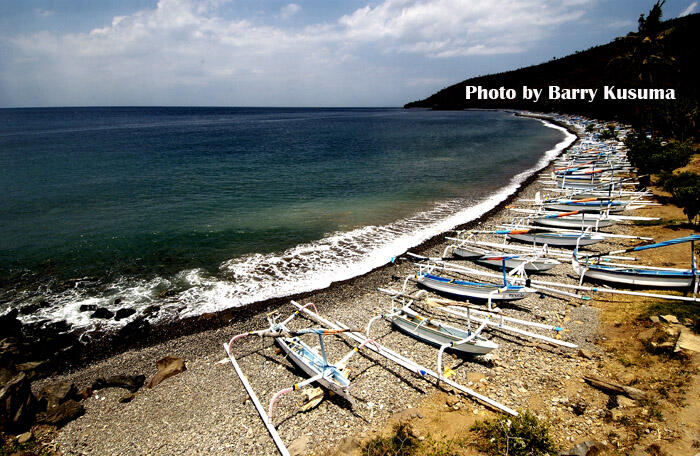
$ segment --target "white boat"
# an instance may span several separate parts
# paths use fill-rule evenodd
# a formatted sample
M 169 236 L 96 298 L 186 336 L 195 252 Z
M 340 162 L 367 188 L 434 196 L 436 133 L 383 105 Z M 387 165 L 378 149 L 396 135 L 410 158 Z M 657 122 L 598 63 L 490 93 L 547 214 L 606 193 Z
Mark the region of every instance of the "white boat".
M 531 219 L 532 223 L 536 225 L 559 228 L 586 228 L 591 227 L 595 229 L 608 227 L 614 225 L 617 221 L 607 218 L 601 218 L 597 215 L 593 214 L 576 213 L 572 214 L 568 215 L 557 214 L 537 216 Z
M 485 338 L 474 331 L 466 330 L 447 325 L 442 322 L 422 317 L 416 312 L 405 307 L 399 310 L 395 309 L 390 318 L 393 325 L 406 334 L 427 343 L 439 346 L 448 345 L 448 349 L 459 352 L 477 355 L 485 355 L 498 348 L 497 344 Z
M 538 244 L 546 244 L 550 246 L 567 247 L 586 246 L 598 243 L 606 239 L 603 236 L 594 234 L 585 233 L 581 234 L 562 233 L 550 232 L 552 233 L 542 232 L 538 232 L 535 230 L 512 230 L 514 234 L 508 234 L 508 238 L 514 240 L 527 243 Z M 523 231 L 521 234 L 517 231 Z
M 529 257 L 488 250 L 473 246 L 462 246 L 456 247 L 452 250 L 453 255 L 462 258 L 468 259 L 478 263 L 497 268 L 502 268 L 505 261 L 506 270 L 511 270 L 519 267 L 524 263 L 525 272 L 531 273 L 544 272 L 549 270 L 561 263 L 555 259 L 545 258 Z
M 462 299 L 478 300 L 482 301 L 505 302 L 523 299 L 527 296 L 535 293 L 535 291 L 529 288 L 512 284 L 498 285 L 490 283 L 474 282 L 465 281 L 438 276 L 427 273 L 419 273 L 416 278 L 416 282 L 422 286 L 441 294 Z
M 317 353 L 298 337 L 277 337 L 275 340 L 294 363 L 311 378 L 317 377 L 317 382 L 327 389 L 352 402 L 352 399 L 349 394 L 350 380 L 334 365 L 329 364 L 325 355 L 325 349 L 322 336 L 322 333 L 318 333 L 322 354 Z
M 619 264 L 601 264 L 597 256 L 586 256 L 581 260 L 576 250 L 572 256 L 572 267 L 581 280 L 587 279 L 630 286 L 671 289 L 697 289 L 699 276 L 694 255 L 694 242 L 700 240 L 700 235 L 692 235 L 658 243 L 634 247 L 611 253 L 639 251 L 687 242 L 691 242 L 691 269 L 686 269 L 659 267 L 648 267 Z

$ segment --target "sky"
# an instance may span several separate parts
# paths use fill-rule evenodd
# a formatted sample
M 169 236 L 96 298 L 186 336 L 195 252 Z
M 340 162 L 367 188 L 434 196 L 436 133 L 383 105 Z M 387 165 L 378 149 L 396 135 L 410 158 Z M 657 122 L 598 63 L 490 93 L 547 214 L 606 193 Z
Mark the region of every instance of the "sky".
M 400 106 L 467 78 L 532 65 L 607 42 L 636 28 L 638 15 L 651 9 L 653 0 L 313 0 L 305 1 L 239 0 L 0 0 L 0 107 L 67 106 Z M 664 20 L 699 11 L 698 1 L 668 0 L 664 8 Z

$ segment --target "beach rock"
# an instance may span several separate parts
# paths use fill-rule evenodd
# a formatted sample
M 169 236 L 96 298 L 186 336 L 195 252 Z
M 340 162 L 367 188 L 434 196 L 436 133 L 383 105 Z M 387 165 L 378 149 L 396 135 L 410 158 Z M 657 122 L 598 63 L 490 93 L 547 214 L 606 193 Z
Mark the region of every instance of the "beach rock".
M 132 308 L 122 308 L 117 311 L 115 316 L 115 320 L 119 321 L 132 315 L 136 313 L 136 310 Z
M 52 384 L 44 387 L 37 397 L 41 400 L 45 400 L 48 408 L 54 407 L 63 403 L 70 399 L 74 399 L 76 397 L 77 391 L 75 384 L 66 381 Z
M 587 407 L 587 405 L 585 401 L 581 399 L 580 399 L 572 405 L 572 410 L 575 415 L 579 416 L 583 415 L 586 411 Z
M 324 398 L 325 396 L 323 389 L 319 387 L 315 388 L 306 388 L 301 392 L 305 396 L 304 403 L 300 406 L 300 411 L 305 412 L 310 410 L 318 406 Z
M 0 317 L 0 332 L 4 337 L 15 336 L 19 335 L 21 332 L 22 323 L 17 319 L 19 312 L 17 309 L 13 309 L 8 312 Z
M 466 379 L 471 382 L 476 383 L 480 382 L 481 380 L 486 378 L 485 374 L 484 374 L 480 372 L 468 372 L 466 375 Z
M 636 406 L 637 404 L 635 400 L 626 397 L 622 395 L 618 395 L 617 398 L 618 407 L 621 408 L 628 408 Z
M 118 335 L 122 340 L 123 343 L 128 343 L 133 337 L 138 336 L 142 336 L 150 332 L 150 323 L 144 317 L 140 317 L 135 319 L 128 323 L 118 331 Z
M 135 394 L 130 392 L 119 398 L 118 402 L 121 403 L 126 403 L 130 402 L 135 398 Z
M 637 338 L 641 341 L 643 342 L 647 342 L 653 339 L 657 331 L 657 327 L 652 327 L 641 331 L 637 334 Z
M 49 363 L 45 359 L 40 361 L 30 361 L 18 364 L 16 366 L 17 371 L 25 372 L 30 376 L 36 373 L 42 372 L 48 369 Z
M 7 430 L 12 431 L 26 429 L 32 422 L 37 410 L 37 400 L 31 391 L 30 382 L 25 373 L 19 373 L 6 382 L 0 390 L 0 430 L 4 431 Z
M 3 385 L 17 374 L 17 371 L 13 369 L 1 368 L 0 369 L 0 385 Z
M 84 414 L 85 410 L 83 405 L 72 399 L 70 399 L 63 403 L 47 410 L 46 412 L 42 413 L 37 416 L 37 422 L 56 426 L 60 427 Z
M 81 306 L 80 304 L 79 310 L 80 312 L 95 311 L 99 308 L 98 307 L 96 304 L 82 304 Z
M 40 305 L 38 303 L 34 303 L 34 304 L 25 305 L 19 309 L 19 314 L 23 315 L 27 315 L 32 314 L 39 310 L 40 309 Z
M 91 314 L 91 318 L 106 319 L 110 319 L 114 316 L 113 312 L 105 308 L 98 308 L 96 311 Z
M 31 431 L 29 431 L 22 434 L 20 434 L 17 438 L 17 443 L 21 445 L 22 445 L 28 442 L 32 439 L 33 435 L 32 435 Z
M 459 403 L 461 401 L 460 400 L 459 396 L 454 395 L 450 395 L 447 399 L 446 401 L 446 405 L 449 407 L 453 407 Z
M 91 387 L 87 387 L 80 390 L 76 393 L 76 399 L 79 400 L 83 400 L 87 399 L 92 396 L 93 392 L 93 388 Z
M 415 418 L 422 419 L 423 416 L 418 408 L 408 408 L 394 414 L 392 417 L 396 422 L 407 421 Z
M 681 331 L 677 341 L 674 348 L 674 352 L 678 353 L 684 350 L 692 352 L 700 352 L 700 336 L 685 328 L 684 327 Z
M 10 337 L 0 340 L 0 367 L 9 369 L 13 368 L 16 362 L 20 355 L 20 349 L 18 341 L 13 338 Z
M 355 454 L 360 447 L 360 441 L 352 436 L 348 436 L 341 441 L 337 449 L 337 454 L 342 455 L 348 455 Z
M 618 421 L 625 416 L 625 413 L 620 409 L 615 409 L 611 410 L 611 419 L 614 421 Z
M 150 316 L 158 314 L 160 311 L 160 306 L 156 305 L 152 305 L 145 308 L 142 313 L 146 316 Z
M 569 450 L 564 452 L 560 453 L 560 456 L 595 456 L 601 454 L 604 450 L 604 446 L 600 443 L 596 441 L 591 440 L 587 440 L 576 445 Z
M 579 349 L 578 354 L 578 356 L 589 360 L 593 359 L 593 353 L 587 350 L 583 349 Z
M 110 387 L 124 388 L 133 393 L 139 390 L 143 385 L 145 381 L 145 375 L 116 375 L 105 378 L 99 378 L 93 382 L 92 387 L 93 390 L 97 390 Z
M 305 449 L 310 440 L 310 436 L 303 435 L 290 443 L 288 447 L 289 454 L 293 456 L 300 456 L 306 453 Z
M 186 370 L 185 359 L 177 357 L 167 356 L 157 361 L 158 372 L 151 379 L 148 383 L 147 387 L 152 388 L 156 386 L 164 380 L 185 371 Z
M 679 324 L 679 321 L 675 315 L 670 314 L 668 315 L 664 315 L 660 316 L 660 319 L 663 321 L 667 323 L 674 324 Z

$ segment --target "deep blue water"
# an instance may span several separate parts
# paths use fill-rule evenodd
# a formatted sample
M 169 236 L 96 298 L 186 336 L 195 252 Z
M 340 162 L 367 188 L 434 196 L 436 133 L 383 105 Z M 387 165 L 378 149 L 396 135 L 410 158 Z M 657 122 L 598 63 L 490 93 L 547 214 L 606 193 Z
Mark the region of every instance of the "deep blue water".
M 44 316 L 70 315 L 70 309 L 84 302 L 107 304 L 118 295 L 134 307 L 161 300 L 164 293 L 187 305 L 173 311 L 195 313 L 244 303 L 271 296 L 264 284 L 266 280 L 295 280 L 289 291 L 316 287 L 310 273 L 324 275 L 321 282 L 347 278 L 389 258 L 389 252 L 421 241 L 426 227 L 467 216 L 465 211 L 512 184 L 513 177 L 533 167 L 545 152 L 564 139 L 564 134 L 539 122 L 500 112 L 441 112 L 395 109 L 160 108 L 56 108 L 52 109 L 0 109 L 0 274 L 5 305 L 24 305 L 42 297 L 53 304 Z M 63 280 L 89 276 L 89 286 L 68 289 Z M 368 263 L 362 255 L 385 255 Z

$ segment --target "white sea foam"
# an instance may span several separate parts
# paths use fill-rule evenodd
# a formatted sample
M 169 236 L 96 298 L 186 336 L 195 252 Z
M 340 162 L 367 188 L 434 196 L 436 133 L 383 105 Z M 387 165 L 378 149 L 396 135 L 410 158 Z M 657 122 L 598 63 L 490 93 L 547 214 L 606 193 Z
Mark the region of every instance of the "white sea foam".
M 161 278 L 150 280 L 123 279 L 112 284 L 109 290 L 99 297 L 88 296 L 80 289 L 70 289 L 53 298 L 57 305 L 24 317 L 28 322 L 41 319 L 63 320 L 75 327 L 89 328 L 98 325 L 107 329 L 121 326 L 136 316 L 120 321 L 90 319 L 90 312 L 79 312 L 82 304 L 93 304 L 114 310 L 125 307 L 141 310 L 154 303 L 161 305 L 160 319 L 193 316 L 246 305 L 255 302 L 326 288 L 334 282 L 345 280 L 364 274 L 389 262 L 409 249 L 439 234 L 475 219 L 496 206 L 514 193 L 529 176 L 543 168 L 575 140 L 576 136 L 560 126 L 541 120 L 545 126 L 565 132 L 565 138 L 545 153 L 533 167 L 514 176 L 508 184 L 487 198 L 479 201 L 458 199 L 440 203 L 431 209 L 383 226 L 367 226 L 346 232 L 337 232 L 317 241 L 296 246 L 280 253 L 250 255 L 225 261 L 220 267 L 220 277 L 214 277 L 199 269 L 186 270 L 169 279 Z M 158 298 L 158 293 L 174 284 L 178 284 L 186 290 L 167 299 Z M 122 300 L 118 305 L 113 302 L 116 295 Z

